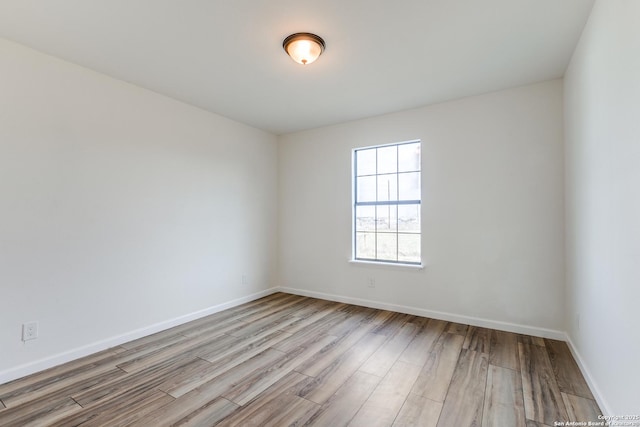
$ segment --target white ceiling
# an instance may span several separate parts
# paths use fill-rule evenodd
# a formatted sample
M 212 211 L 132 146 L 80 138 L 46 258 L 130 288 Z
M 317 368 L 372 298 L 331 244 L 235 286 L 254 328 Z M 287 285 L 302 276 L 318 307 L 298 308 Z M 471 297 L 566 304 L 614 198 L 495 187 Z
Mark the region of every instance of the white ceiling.
M 358 119 L 505 88 L 562 77 L 595 0 L 171 0 L 0 0 L 0 36 L 89 68 L 256 127 L 280 134 Z M 327 49 L 318 61 L 308 66 L 300 66 L 287 57 L 280 44 L 288 34 L 302 31 L 317 33 L 326 40 Z

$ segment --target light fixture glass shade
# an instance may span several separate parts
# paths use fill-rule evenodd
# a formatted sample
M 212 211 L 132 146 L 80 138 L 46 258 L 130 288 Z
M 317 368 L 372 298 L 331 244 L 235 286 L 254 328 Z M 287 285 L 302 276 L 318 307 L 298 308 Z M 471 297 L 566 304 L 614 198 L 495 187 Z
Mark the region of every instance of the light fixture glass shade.
M 289 36 L 283 41 L 283 47 L 291 58 L 298 63 L 305 65 L 312 63 L 319 57 L 324 50 L 325 46 L 324 40 L 315 34 L 307 33 L 297 33 Z

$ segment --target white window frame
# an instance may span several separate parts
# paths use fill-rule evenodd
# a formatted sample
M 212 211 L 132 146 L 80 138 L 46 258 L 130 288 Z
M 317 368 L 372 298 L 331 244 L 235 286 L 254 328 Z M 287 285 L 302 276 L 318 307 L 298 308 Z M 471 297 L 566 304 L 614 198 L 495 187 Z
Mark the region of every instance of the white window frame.
M 352 254 L 351 261 L 356 263 L 373 264 L 382 264 L 422 268 L 422 221 L 421 217 L 422 195 L 422 187 L 420 184 L 420 195 L 419 199 L 382 201 L 377 200 L 378 194 L 376 183 L 376 201 L 358 202 L 358 180 L 357 157 L 359 151 L 384 148 L 393 146 L 397 147 L 409 144 L 417 144 L 422 148 L 421 140 L 412 140 L 407 141 L 356 148 L 352 150 Z M 399 253 L 398 243 L 396 246 L 396 260 L 379 258 L 377 252 L 377 236 L 382 233 L 377 231 L 377 215 L 374 221 L 376 225 L 375 233 L 376 239 L 376 256 L 372 258 L 357 257 L 357 219 L 356 212 L 358 206 L 400 206 L 403 205 L 418 205 L 418 212 L 420 227 L 419 232 L 404 232 L 400 231 L 396 223 L 395 233 L 389 233 L 396 235 L 396 242 L 398 242 L 398 236 L 402 234 L 411 234 L 419 236 L 420 259 L 416 261 L 397 260 Z M 422 177 L 421 157 L 418 166 L 418 170 L 406 171 L 400 172 L 396 166 L 396 182 L 399 182 L 398 176 L 403 173 L 418 173 L 420 182 Z M 376 157 L 376 173 L 367 176 L 375 176 L 392 174 L 394 173 L 378 173 L 378 161 Z M 376 156 L 378 152 L 376 149 Z

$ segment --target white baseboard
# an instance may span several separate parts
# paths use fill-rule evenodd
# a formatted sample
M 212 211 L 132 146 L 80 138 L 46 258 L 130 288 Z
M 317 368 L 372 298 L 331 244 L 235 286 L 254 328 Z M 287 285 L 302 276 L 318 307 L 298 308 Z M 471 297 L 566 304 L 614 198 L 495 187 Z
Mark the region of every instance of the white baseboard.
M 604 398 L 590 372 L 568 333 L 565 336 L 565 340 L 584 377 L 598 405 L 605 416 L 612 416 L 614 414 L 610 407 Z
M 140 338 L 219 312 L 266 296 L 278 292 L 278 288 L 271 288 L 256 293 L 194 312 L 138 329 L 116 336 L 67 351 L 49 357 L 25 364 L 0 372 L 0 385 L 4 383 L 72 361 L 106 349 L 114 347 L 136 339 Z
M 280 287 L 275 290 L 287 293 L 345 303 L 414 315 L 482 327 L 528 335 L 565 341 L 566 337 L 566 333 L 556 330 L 534 327 L 512 323 L 473 317 L 400 305 L 392 304 L 369 300 L 311 291 L 293 288 L 284 287 Z
M 560 340 L 569 341 L 569 346 L 592 390 L 597 390 L 580 357 L 566 334 L 560 331 L 461 315 L 363 299 L 285 287 L 278 287 L 265 290 L 240 298 L 129 332 L 22 365 L 0 372 L 0 384 L 60 365 L 100 351 L 192 321 L 263 297 L 277 292 L 281 292 L 380 309 L 432 318 L 517 333 Z M 607 407 L 601 398 L 596 397 L 604 412 Z

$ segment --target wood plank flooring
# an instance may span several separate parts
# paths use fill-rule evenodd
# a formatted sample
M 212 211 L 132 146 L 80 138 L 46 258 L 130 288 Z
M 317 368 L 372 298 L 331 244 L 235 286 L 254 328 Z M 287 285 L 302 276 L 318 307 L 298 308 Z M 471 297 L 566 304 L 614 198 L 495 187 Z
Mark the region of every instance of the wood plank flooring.
M 596 421 L 600 411 L 566 344 L 561 342 L 398 313 L 278 293 L 0 386 L 0 426 L 309 426 L 532 427 L 553 426 L 556 421 Z

